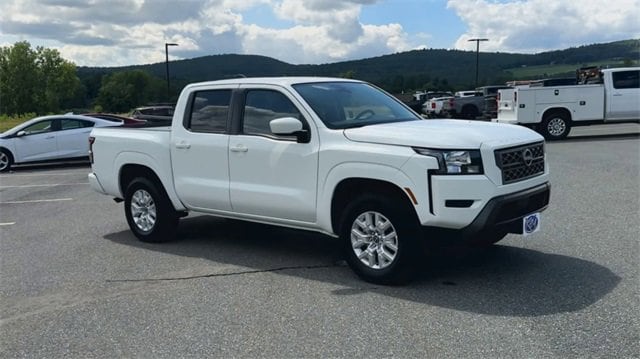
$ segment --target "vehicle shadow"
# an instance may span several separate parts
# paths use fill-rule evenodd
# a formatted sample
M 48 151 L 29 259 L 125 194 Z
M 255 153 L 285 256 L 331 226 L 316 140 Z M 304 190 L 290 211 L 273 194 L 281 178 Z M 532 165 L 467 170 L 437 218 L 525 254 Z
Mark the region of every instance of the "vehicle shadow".
M 367 283 L 357 278 L 341 259 L 339 240 L 314 233 L 264 225 L 201 216 L 182 220 L 176 241 L 159 244 L 140 243 L 129 230 L 103 236 L 113 242 L 143 249 L 181 256 L 202 258 L 217 263 L 241 267 L 237 272 L 225 272 L 196 276 L 196 278 L 235 275 L 245 275 L 258 272 L 270 272 L 330 283 L 343 287 L 332 291 L 328 295 L 357 295 L 370 292 L 429 305 L 476 313 L 504 316 L 529 317 L 581 310 L 598 301 L 617 286 L 621 278 L 603 266 L 585 260 L 504 245 L 497 245 L 487 249 L 473 249 L 466 247 L 454 247 L 438 249 L 427 255 L 414 281 L 404 286 L 381 286 Z M 186 278 L 139 278 L 133 280 L 177 280 Z
M 559 143 L 566 142 L 589 141 L 594 141 L 599 140 L 606 141 L 604 140 L 627 139 L 640 139 L 640 133 L 635 133 L 627 133 L 607 134 L 585 135 L 571 135 L 563 140 L 559 140 L 553 141 Z
M 66 161 L 41 163 L 17 164 L 12 165 L 11 170 L 7 173 L 11 173 L 15 172 L 18 173 L 22 171 L 45 170 L 77 169 L 78 168 L 90 168 L 90 163 L 88 159 L 86 160 Z

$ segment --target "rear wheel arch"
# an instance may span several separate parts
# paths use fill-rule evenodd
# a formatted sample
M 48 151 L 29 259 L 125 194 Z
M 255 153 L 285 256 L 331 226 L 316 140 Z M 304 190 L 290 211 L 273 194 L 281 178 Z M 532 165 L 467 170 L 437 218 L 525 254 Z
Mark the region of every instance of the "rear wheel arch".
M 121 168 L 119 176 L 119 181 L 120 193 L 125 194 L 128 187 L 136 178 L 145 178 L 157 185 L 166 195 L 166 191 L 162 182 L 157 174 L 150 168 L 146 166 L 137 164 L 126 164 Z
M 562 107 L 558 108 L 552 108 L 545 110 L 542 116 L 542 120 L 538 129 L 543 136 L 549 140 L 553 140 L 562 139 L 567 137 L 572 127 L 572 114 L 568 109 Z
M 541 118 L 543 120 L 549 116 L 553 114 L 558 114 L 566 116 L 566 118 L 570 121 L 572 121 L 572 117 L 571 112 L 569 109 L 562 107 L 556 107 L 554 108 L 550 108 L 544 111 L 544 112 Z

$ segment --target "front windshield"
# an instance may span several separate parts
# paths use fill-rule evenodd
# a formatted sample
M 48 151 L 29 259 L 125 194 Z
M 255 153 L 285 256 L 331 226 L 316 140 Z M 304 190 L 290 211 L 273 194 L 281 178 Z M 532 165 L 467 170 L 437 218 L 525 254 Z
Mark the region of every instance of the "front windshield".
M 324 82 L 322 83 L 309 83 L 293 85 L 295 89 L 313 109 L 327 127 L 334 129 L 343 129 L 383 123 L 398 122 L 417 120 L 421 119 L 389 95 L 366 83 L 348 82 Z

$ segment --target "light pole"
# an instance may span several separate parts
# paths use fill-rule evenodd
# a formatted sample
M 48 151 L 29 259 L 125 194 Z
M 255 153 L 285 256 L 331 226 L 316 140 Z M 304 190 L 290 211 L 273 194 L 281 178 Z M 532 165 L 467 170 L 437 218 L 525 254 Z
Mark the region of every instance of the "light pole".
M 483 38 L 473 38 L 475 39 L 470 39 L 467 41 L 475 41 L 476 43 L 476 65 L 475 84 L 475 88 L 479 87 L 478 86 L 478 73 L 479 65 L 479 43 L 482 41 L 489 41 L 489 39 Z
M 170 98 L 170 87 L 169 70 L 168 46 L 178 46 L 178 44 L 176 43 L 165 43 L 165 54 L 166 58 L 165 62 L 166 66 L 166 70 L 167 90 L 167 100 L 171 99 Z

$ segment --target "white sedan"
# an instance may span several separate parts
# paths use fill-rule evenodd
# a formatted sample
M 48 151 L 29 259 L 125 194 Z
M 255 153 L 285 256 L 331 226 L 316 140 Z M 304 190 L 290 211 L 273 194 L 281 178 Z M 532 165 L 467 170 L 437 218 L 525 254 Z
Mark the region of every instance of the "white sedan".
M 52 161 L 67 159 L 79 159 L 88 158 L 89 146 L 88 142 L 89 134 L 93 127 L 121 126 L 123 122 L 102 119 L 85 116 L 68 114 L 70 115 L 57 115 L 38 117 L 25 122 L 5 132 L 0 135 L 0 172 L 9 170 L 13 164 L 19 164 Z

